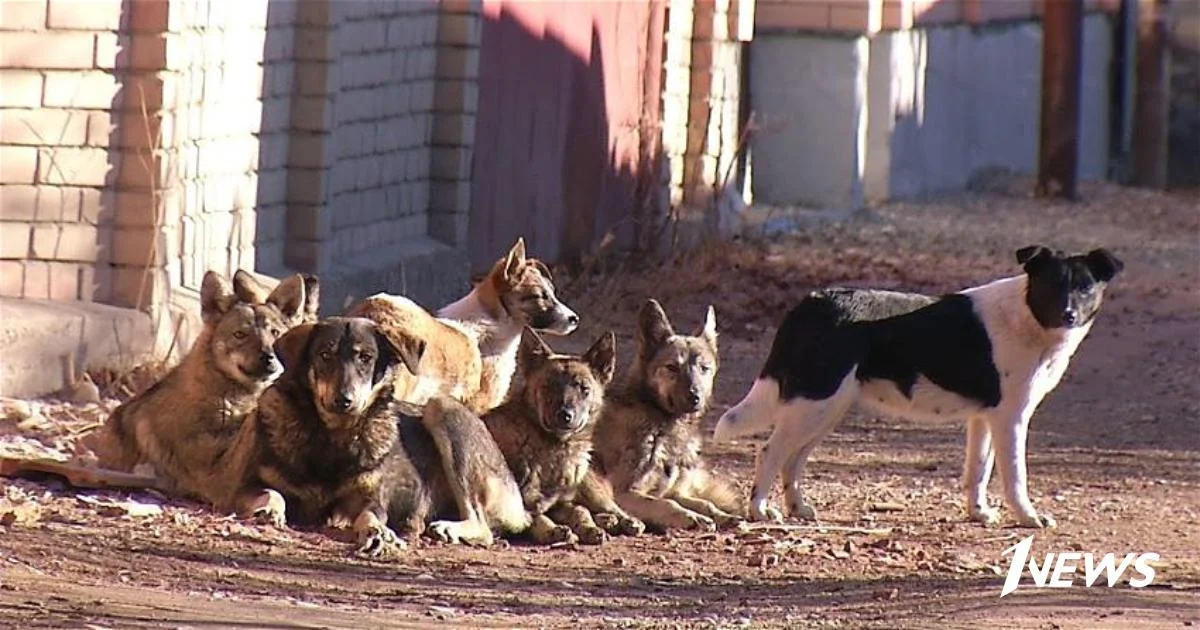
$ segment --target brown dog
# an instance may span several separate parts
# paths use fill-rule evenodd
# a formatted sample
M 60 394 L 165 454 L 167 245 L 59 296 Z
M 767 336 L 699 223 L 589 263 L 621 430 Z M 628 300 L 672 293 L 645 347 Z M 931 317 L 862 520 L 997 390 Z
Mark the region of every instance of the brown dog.
M 617 503 L 632 515 L 659 529 L 690 528 L 712 529 L 737 523 L 743 510 L 734 490 L 711 474 L 701 456 L 699 424 L 710 403 L 718 363 L 716 321 L 712 307 L 708 309 L 704 325 L 693 336 L 677 335 L 658 302 L 651 298 L 640 311 L 636 355 L 623 382 L 611 385 L 594 435 L 594 470 L 612 485 Z M 588 488 L 588 501 L 606 495 L 606 488 Z
M 437 396 L 428 402 L 423 417 L 401 414 L 401 407 L 414 408 L 394 400 L 392 371 L 399 369 L 416 370 L 424 350 L 422 341 L 410 338 L 397 344 L 368 319 L 335 317 L 294 329 L 281 338 L 277 346 L 287 371 L 260 399 L 258 411 L 244 424 L 227 464 L 242 480 L 237 492 L 228 496 L 226 504 L 244 513 L 254 512 L 281 525 L 286 521 L 318 526 L 328 521 L 351 523 L 358 537 L 361 552 L 374 555 L 402 544 L 387 523 L 400 523 L 418 535 L 432 517 L 457 518 L 429 523 L 429 532 L 446 541 L 490 544 L 493 528 L 518 531 L 528 525 L 513 478 L 481 421 L 453 399 Z
M 168 487 L 181 494 L 213 503 L 220 500 L 229 481 L 218 463 L 246 416 L 253 410 L 260 393 L 283 371 L 272 347 L 278 337 L 301 317 L 306 299 L 305 280 L 297 274 L 284 280 L 261 302 L 240 301 L 233 286 L 219 274 L 209 271 L 202 280 L 201 305 L 204 328 L 185 358 L 159 382 L 116 408 L 103 427 L 98 450 L 101 467 L 129 472 L 140 465 L 149 465 Z
M 478 414 L 500 405 L 508 392 L 515 366 L 516 352 L 524 326 L 559 335 L 570 334 L 578 325 L 578 315 L 557 299 L 549 269 L 539 260 L 526 257 L 524 241 L 520 238 L 506 256 L 495 264 L 490 272 L 467 296 L 441 309 L 436 317 L 406 297 L 383 294 L 374 295 L 350 307 L 345 315 L 372 319 L 392 338 L 414 337 L 426 341 L 426 352 L 422 359 L 420 377 L 401 373 L 397 375 L 396 394 L 399 399 L 420 404 L 437 392 L 463 401 Z
M 606 540 L 606 527 L 615 531 L 640 531 L 640 524 L 614 504 L 597 506 L 604 516 L 598 524 L 589 510 L 576 502 L 576 493 L 588 472 L 592 445 L 592 432 L 604 402 L 604 387 L 611 381 L 615 367 L 615 336 L 610 332 L 601 337 L 582 356 L 555 354 L 536 333 L 527 328 L 518 351 L 518 384 L 509 400 L 484 416 L 484 421 L 512 470 L 531 518 L 530 536 L 538 543 L 575 542 L 598 544 Z

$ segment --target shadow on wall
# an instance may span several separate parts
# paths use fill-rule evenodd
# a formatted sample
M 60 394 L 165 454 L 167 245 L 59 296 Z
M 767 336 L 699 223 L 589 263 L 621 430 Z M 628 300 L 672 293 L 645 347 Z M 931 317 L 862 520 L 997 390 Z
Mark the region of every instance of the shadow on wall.
M 646 142 L 651 132 L 656 140 L 659 103 L 656 74 L 646 72 L 661 55 L 662 2 L 560 2 L 526 3 L 501 1 L 485 4 L 480 57 L 478 107 L 472 172 L 469 241 L 473 272 L 485 272 L 518 236 L 526 239 L 533 254 L 550 261 L 572 263 L 591 253 L 611 230 L 617 244 L 627 246 L 646 241 L 643 232 L 653 188 L 658 141 Z

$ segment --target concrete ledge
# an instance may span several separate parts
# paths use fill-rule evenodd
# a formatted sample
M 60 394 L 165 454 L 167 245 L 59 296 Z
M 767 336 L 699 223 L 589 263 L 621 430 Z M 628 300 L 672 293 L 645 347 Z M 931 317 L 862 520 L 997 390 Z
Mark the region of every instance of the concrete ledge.
M 52 393 L 64 387 L 63 358 L 73 355 L 77 358 L 77 369 L 107 367 L 131 363 L 147 355 L 153 346 L 151 318 L 144 312 L 91 303 L 2 298 L 0 302 L 0 386 L 0 395 L 14 397 L 32 397 Z
M 331 271 L 320 274 L 321 288 L 321 316 L 341 313 L 348 297 L 359 299 L 380 292 L 404 295 L 432 311 L 463 296 L 470 288 L 470 261 L 465 251 L 450 247 L 434 239 L 419 235 L 389 246 L 385 249 L 372 251 L 359 258 L 335 262 Z

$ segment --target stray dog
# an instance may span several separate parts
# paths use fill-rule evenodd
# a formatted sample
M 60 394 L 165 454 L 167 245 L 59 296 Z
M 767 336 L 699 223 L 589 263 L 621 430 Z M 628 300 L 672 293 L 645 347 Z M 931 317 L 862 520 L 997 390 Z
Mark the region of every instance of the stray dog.
M 640 532 L 640 525 L 613 503 L 601 506 L 596 516 L 601 518 L 601 526 L 587 508 L 576 502 L 576 494 L 589 470 L 593 429 L 604 403 L 604 388 L 611 381 L 615 367 L 615 336 L 610 332 L 597 339 L 582 356 L 556 354 L 532 329 L 526 329 L 519 346 L 517 358 L 518 383 L 510 399 L 484 416 L 484 421 L 515 477 L 531 520 L 529 535 L 537 543 L 577 542 L 600 544 L 607 538 L 608 530 Z
M 998 510 L 987 505 L 986 489 L 996 453 L 1006 502 L 1023 527 L 1051 527 L 1053 519 L 1036 511 L 1027 492 L 1026 443 L 1029 422 L 1039 403 L 1058 383 L 1100 309 L 1105 288 L 1124 265 L 1104 248 L 1070 256 L 1035 245 L 1015 252 L 1026 273 L 937 298 L 914 294 L 858 289 L 830 289 L 813 292 L 787 314 L 776 335 L 763 370 L 743 400 L 723 414 L 713 433 L 719 441 L 775 427 L 759 457 L 750 511 L 754 519 L 782 519 L 781 513 L 767 503 L 768 492 L 782 469 L 789 512 L 796 517 L 815 519 L 815 511 L 804 502 L 801 481 L 807 459 L 820 440 L 835 427 L 855 402 L 873 412 L 919 419 L 966 419 L 967 443 L 963 481 L 970 518 L 989 525 L 999 521 Z
M 516 484 L 481 420 L 451 398 L 433 397 L 425 407 L 423 417 L 400 412 L 406 405 L 393 398 L 391 372 L 402 365 L 415 373 L 425 344 L 411 337 L 398 344 L 368 319 L 335 317 L 291 330 L 276 344 L 287 371 L 262 395 L 257 412 L 244 424 L 227 462 L 242 481 L 226 499 L 226 506 L 282 525 L 287 521 L 316 526 L 329 522 L 351 522 L 362 553 L 375 555 L 403 544 L 387 523 L 400 523 L 419 536 L 432 517 L 461 515 L 460 519 L 429 523 L 429 532 L 445 541 L 491 544 L 493 526 L 504 531 L 519 531 L 529 526 Z
M 260 304 L 265 303 L 271 292 L 279 286 L 279 281 L 264 275 L 252 273 L 239 268 L 235 273 L 233 279 L 234 292 L 238 299 L 249 304 Z M 311 274 L 304 273 L 299 274 L 303 280 L 305 291 L 304 307 L 289 323 L 289 327 L 306 323 L 316 323 L 318 319 L 318 311 L 320 296 L 320 287 L 318 277 Z
M 613 489 L 618 506 L 657 529 L 697 528 L 709 530 L 738 523 L 742 509 L 734 489 L 712 475 L 700 454 L 701 444 L 699 424 L 710 404 L 718 360 L 715 312 L 710 305 L 703 326 L 693 336 L 677 335 L 658 301 L 649 299 L 639 313 L 636 355 L 623 382 L 610 386 L 594 439 L 594 469 Z M 595 497 L 595 479 L 590 480 L 587 497 Z
M 306 302 L 305 280 L 298 274 L 284 279 L 261 303 L 238 300 L 235 288 L 221 275 L 209 270 L 203 278 L 201 292 L 202 331 L 186 356 L 158 383 L 116 408 L 107 420 L 100 437 L 99 456 L 101 467 L 127 472 L 147 464 L 172 491 L 211 503 L 218 502 L 228 481 L 224 467 L 218 464 L 246 416 L 254 410 L 259 394 L 283 372 L 272 345 L 301 316 Z
M 412 336 L 426 341 L 426 353 L 422 358 L 421 377 L 399 374 L 395 393 L 400 400 L 419 404 L 437 392 L 462 400 L 473 412 L 482 413 L 499 405 L 507 395 L 516 366 L 516 353 L 524 326 L 557 335 L 568 335 L 579 325 L 579 317 L 557 298 L 549 269 L 539 260 L 526 257 L 523 238 L 518 242 L 465 297 L 441 309 L 436 317 L 405 297 L 378 293 L 350 307 L 345 315 L 371 319 L 379 324 L 387 335 L 398 338 Z

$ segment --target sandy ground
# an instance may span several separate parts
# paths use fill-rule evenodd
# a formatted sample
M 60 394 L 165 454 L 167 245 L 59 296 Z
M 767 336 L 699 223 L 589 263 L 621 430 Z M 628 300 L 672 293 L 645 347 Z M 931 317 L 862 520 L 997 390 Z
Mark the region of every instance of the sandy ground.
M 518 543 L 488 550 L 454 548 L 420 541 L 392 562 L 351 558 L 346 537 L 335 532 L 280 530 L 249 524 L 147 493 L 77 491 L 47 482 L 5 481 L 0 494 L 0 627 L 207 627 L 353 628 L 374 627 L 843 627 L 1180 628 L 1200 625 L 1200 270 L 1200 197 L 1089 186 L 1081 203 L 1047 203 L 1028 198 L 1029 181 L 994 184 L 990 192 L 878 207 L 842 222 L 817 213 L 789 213 L 804 228 L 797 233 L 718 246 L 665 265 L 564 279 L 568 301 L 587 319 L 585 328 L 556 346 L 579 350 L 610 325 L 619 333 L 619 355 L 631 352 L 632 315 L 646 296 L 659 296 L 680 330 L 698 325 L 708 302 L 717 305 L 722 351 L 716 404 L 708 423 L 740 398 L 759 368 L 779 317 L 807 289 L 828 284 L 873 285 L 934 292 L 954 290 L 1017 272 L 1011 251 L 1034 242 L 1069 249 L 1108 246 L 1128 264 L 1064 380 L 1034 418 L 1030 449 L 1031 492 L 1038 507 L 1057 517 L 1058 529 L 1035 533 L 1034 552 L 1157 552 L 1156 578 L 1147 588 L 1034 589 L 1028 577 L 1012 596 L 997 598 L 1009 563 L 1001 553 L 1031 532 L 1007 527 L 989 528 L 964 522 L 958 483 L 962 455 L 963 429 L 854 415 L 817 450 L 811 460 L 808 491 L 826 529 L 810 526 L 616 539 L 598 548 L 540 548 Z M 109 402 L 89 408 L 37 404 L 50 423 L 0 421 L 0 448 L 64 450 L 111 406 Z M 747 490 L 753 469 L 753 441 L 709 449 L 717 468 Z M 129 500 L 159 506 L 146 516 L 131 515 Z

